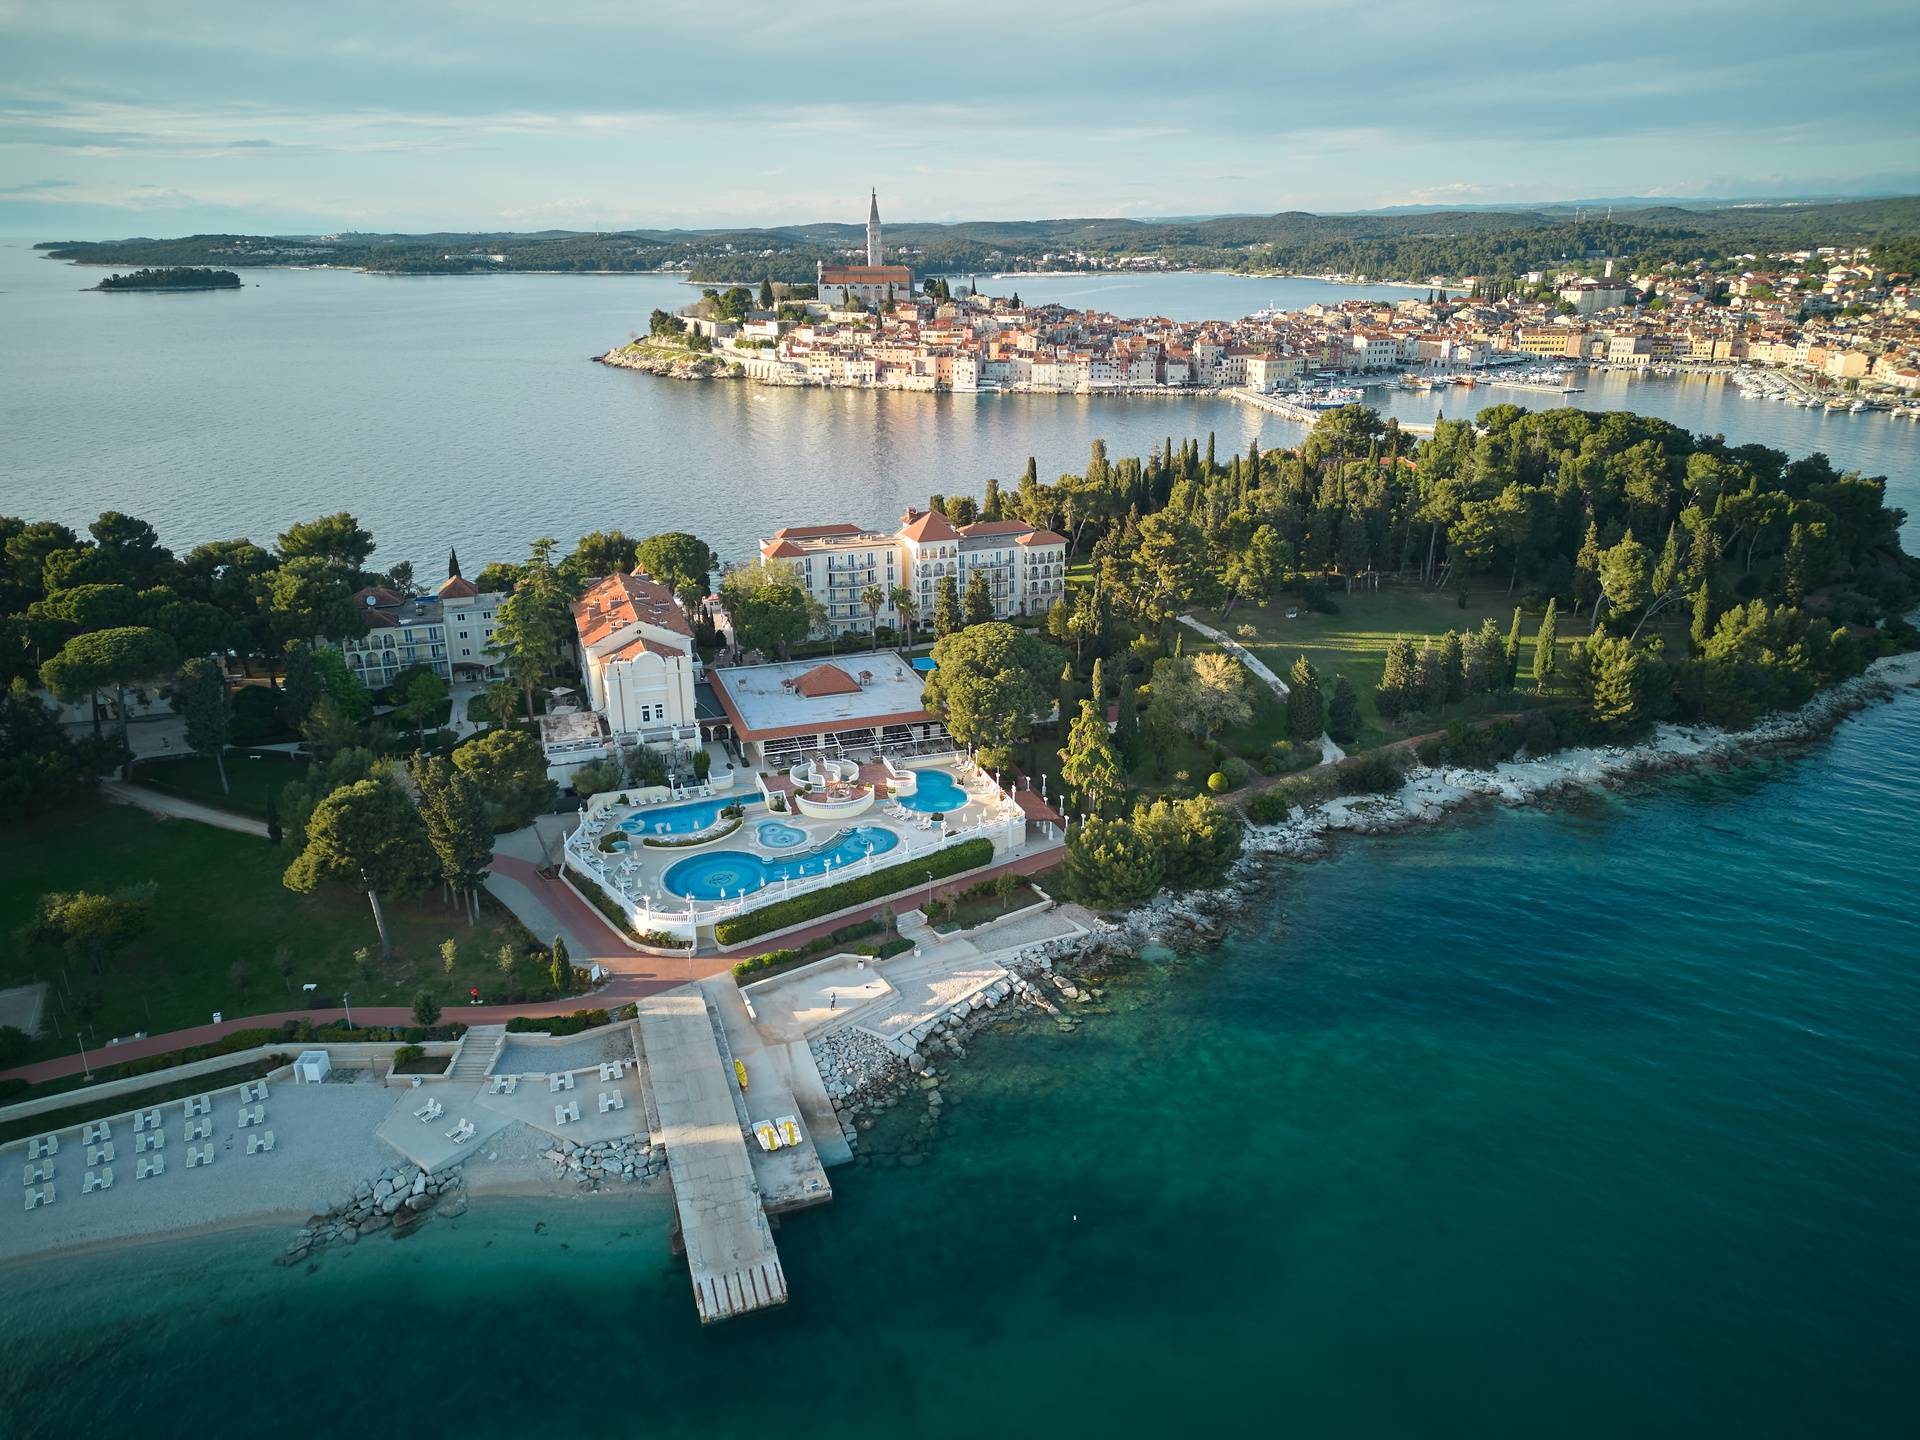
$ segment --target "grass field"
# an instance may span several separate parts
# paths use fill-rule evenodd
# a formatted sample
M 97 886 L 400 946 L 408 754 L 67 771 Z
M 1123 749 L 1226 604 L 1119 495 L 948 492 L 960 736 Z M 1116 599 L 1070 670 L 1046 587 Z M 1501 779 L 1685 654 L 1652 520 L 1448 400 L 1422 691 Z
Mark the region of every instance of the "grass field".
M 275 751 L 259 752 L 234 751 L 224 760 L 232 794 L 223 792 L 216 764 L 211 757 L 191 756 L 144 761 L 135 767 L 132 779 L 157 790 L 214 807 L 260 818 L 265 817 L 269 797 L 290 781 L 302 778 L 308 769 L 307 759 Z
M 420 987 L 430 988 L 449 1009 L 474 986 L 490 998 L 508 985 L 494 959 L 501 944 L 529 939 L 514 917 L 486 896 L 480 924 L 470 928 L 435 896 L 386 904 L 397 958 L 379 961 L 377 935 L 365 895 L 336 887 L 303 897 L 284 888 L 280 876 L 291 855 L 263 840 L 187 821 L 163 821 L 130 807 L 99 803 L 0 831 L 0 988 L 44 979 L 52 982 L 44 1034 L 29 1059 L 72 1052 L 76 1013 L 92 997 L 88 1034 L 95 1042 L 143 1030 L 151 1033 L 205 1023 L 216 1009 L 230 1016 L 337 1005 L 344 991 L 359 1005 L 407 1005 Z M 158 884 L 151 927 L 95 975 L 86 959 L 17 938 L 47 890 L 110 890 L 145 879 Z M 445 974 L 437 947 L 450 935 L 461 945 L 454 973 Z M 284 977 L 274 956 L 283 945 L 291 961 Z M 363 968 L 353 955 L 363 945 L 374 958 Z M 309 999 L 299 988 L 309 981 L 319 987 Z M 513 987 L 531 988 L 525 975 Z
M 1348 751 L 1364 750 L 1436 726 L 1447 719 L 1522 708 L 1537 702 L 1531 693 L 1530 669 L 1540 614 L 1523 615 L 1520 685 L 1515 692 L 1483 696 L 1449 708 L 1443 717 L 1422 717 L 1409 726 L 1382 722 L 1373 699 L 1389 644 L 1400 634 L 1418 642 L 1451 630 L 1473 632 L 1488 618 L 1495 619 L 1504 638 L 1515 606 L 1500 587 L 1470 593 L 1463 609 L 1456 595 L 1388 584 L 1376 592 L 1335 593 L 1339 614 L 1320 614 L 1300 606 L 1296 618 L 1287 618 L 1289 607 L 1298 603 L 1289 597 L 1261 606 L 1238 606 L 1227 616 L 1200 610 L 1195 616 L 1232 636 L 1284 680 L 1297 658 L 1304 653 L 1320 673 L 1324 692 L 1335 675 L 1345 675 L 1359 695 L 1363 732 Z M 1561 656 L 1572 641 L 1587 634 L 1586 620 L 1561 613 L 1556 620 Z

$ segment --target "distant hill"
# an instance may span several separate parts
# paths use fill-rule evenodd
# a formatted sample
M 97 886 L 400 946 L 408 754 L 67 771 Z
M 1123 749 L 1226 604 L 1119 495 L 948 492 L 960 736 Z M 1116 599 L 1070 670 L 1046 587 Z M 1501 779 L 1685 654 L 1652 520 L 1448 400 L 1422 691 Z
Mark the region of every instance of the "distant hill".
M 1744 203 L 1615 205 L 1609 217 L 1603 204 L 1522 209 L 1426 209 L 1326 216 L 1304 212 L 1156 221 L 1098 217 L 887 225 L 886 238 L 920 273 L 1072 268 L 1075 253 L 1108 262 L 1125 257 L 1153 257 L 1171 266 L 1262 272 L 1361 273 L 1380 278 L 1517 274 L 1538 266 L 1610 254 L 1644 262 L 1720 261 L 1729 256 L 1813 245 L 1870 243 L 1894 269 L 1920 266 L 1920 196 L 1810 204 Z M 181 238 L 49 243 L 39 247 L 57 258 L 90 264 L 185 265 L 332 265 L 417 274 L 526 270 L 575 272 L 680 270 L 713 283 L 811 280 L 815 263 L 834 260 L 863 246 L 863 226 L 816 223 L 758 229 L 569 231 L 301 236 L 196 235 Z

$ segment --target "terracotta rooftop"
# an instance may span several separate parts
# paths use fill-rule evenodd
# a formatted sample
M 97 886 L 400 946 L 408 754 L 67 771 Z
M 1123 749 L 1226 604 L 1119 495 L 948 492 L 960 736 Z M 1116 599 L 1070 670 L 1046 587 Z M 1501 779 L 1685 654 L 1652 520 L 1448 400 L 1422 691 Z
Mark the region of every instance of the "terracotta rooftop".
M 610 575 L 595 582 L 571 607 L 582 645 L 590 646 L 629 626 L 643 622 L 691 639 L 692 626 L 666 586 L 639 571 Z
M 1015 520 L 983 521 L 960 527 L 960 533 L 968 538 L 998 537 L 1024 534 L 1031 527 L 1024 522 Z
M 857 693 L 860 688 L 859 684 L 840 667 L 830 664 L 821 664 L 793 680 L 793 689 L 801 695 L 810 698 Z
M 1066 544 L 1066 537 L 1047 529 L 1033 531 L 1020 537 L 1016 543 L 1031 546 L 1062 545 Z
M 908 539 L 919 543 L 959 540 L 959 534 L 944 514 L 936 511 L 919 511 L 910 509 L 903 517 L 902 534 Z
M 461 576 L 451 576 L 437 588 L 435 594 L 444 600 L 453 599 L 468 599 L 478 597 L 479 591 L 472 582 Z
M 800 540 L 859 534 L 860 527 L 849 522 L 838 522 L 827 524 L 783 527 L 775 532 L 775 540 Z

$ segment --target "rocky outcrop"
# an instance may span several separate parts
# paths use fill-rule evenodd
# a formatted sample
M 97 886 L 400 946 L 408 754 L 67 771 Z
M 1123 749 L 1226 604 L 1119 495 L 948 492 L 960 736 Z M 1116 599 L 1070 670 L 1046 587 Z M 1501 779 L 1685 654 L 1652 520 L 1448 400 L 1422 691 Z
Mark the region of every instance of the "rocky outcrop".
M 591 1186 L 618 1181 L 630 1183 L 648 1181 L 666 1168 L 665 1146 L 656 1146 L 644 1135 L 582 1144 L 565 1138 L 542 1152 L 542 1157 L 554 1166 L 561 1178 L 571 1174 L 579 1184 Z
M 413 1234 L 431 1212 L 451 1218 L 464 1213 L 467 1207 L 464 1177 L 458 1168 L 434 1174 L 405 1164 L 390 1167 L 358 1185 L 315 1215 L 292 1237 L 276 1264 L 292 1265 L 333 1244 L 354 1244 L 361 1238 L 388 1230 L 396 1240 Z
M 640 344 L 616 347 L 597 358 L 598 363 L 681 380 L 696 380 L 741 378 L 742 371 L 723 357 L 671 350 Z

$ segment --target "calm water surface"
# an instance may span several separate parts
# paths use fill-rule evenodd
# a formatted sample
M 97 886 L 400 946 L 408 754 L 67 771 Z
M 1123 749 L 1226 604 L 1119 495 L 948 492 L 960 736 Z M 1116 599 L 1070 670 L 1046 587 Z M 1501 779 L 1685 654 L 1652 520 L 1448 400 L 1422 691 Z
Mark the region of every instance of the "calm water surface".
M 1222 451 L 1298 442 L 1298 426 L 1215 398 L 918 395 L 673 382 L 589 364 L 587 358 L 645 328 L 652 308 L 682 305 L 692 292 L 675 277 L 532 275 L 400 278 L 330 271 L 248 270 L 241 292 L 152 295 L 84 293 L 102 272 L 45 261 L 18 239 L 0 245 L 0 511 L 83 524 L 106 507 L 147 516 L 175 547 L 242 533 L 265 542 L 295 518 L 346 507 L 375 531 L 380 562 L 413 561 L 422 579 L 437 579 L 452 545 L 468 566 L 521 555 L 529 538 L 549 533 L 567 544 L 592 528 L 692 529 L 730 558 L 747 556 L 775 526 L 837 517 L 884 525 L 932 492 L 979 491 L 989 475 L 1014 480 L 1033 455 L 1044 478 L 1083 468 L 1092 440 L 1104 437 L 1113 455 L 1143 455 L 1165 438 L 1216 433 Z M 1635 407 L 1698 430 L 1723 432 L 1895 476 L 1902 504 L 1920 502 L 1913 472 L 1920 428 L 1878 415 L 1829 415 L 1746 401 L 1720 383 L 1638 382 L 1607 378 L 1574 401 L 1597 408 Z M 1211 274 L 984 282 L 1037 298 L 1187 318 L 1412 291 Z M 1430 397 L 1376 390 L 1369 399 L 1410 420 L 1538 396 L 1482 389 Z

